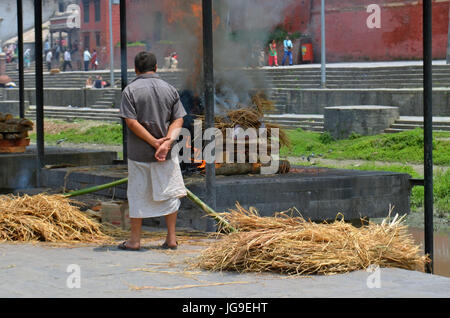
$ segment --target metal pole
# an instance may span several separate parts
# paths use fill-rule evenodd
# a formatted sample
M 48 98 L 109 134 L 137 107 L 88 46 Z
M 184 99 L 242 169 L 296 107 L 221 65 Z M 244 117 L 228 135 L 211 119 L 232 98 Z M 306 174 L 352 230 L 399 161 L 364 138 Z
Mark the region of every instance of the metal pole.
M 325 34 L 326 36 L 325 27 L 325 0 L 321 0 L 321 87 L 324 88 L 326 87 L 326 41 Z
M 424 199 L 425 211 L 424 229 L 425 239 L 425 253 L 428 254 L 432 261 L 426 270 L 429 273 L 433 273 L 433 199 L 433 154 L 432 143 L 433 139 L 432 128 L 432 0 L 423 0 L 423 49 L 424 95 L 424 107 L 423 111 L 424 115 L 424 167 L 425 195 Z
M 114 82 L 115 84 L 114 73 L 114 48 L 113 37 L 112 18 L 112 0 L 109 0 L 109 15 L 110 43 L 110 79 L 111 87 L 113 88 L 115 87 Z
M 35 68 L 36 78 L 35 82 L 36 94 L 36 132 L 37 154 L 37 186 L 39 187 L 41 182 L 40 175 L 41 170 L 44 166 L 44 111 L 43 88 L 43 57 L 42 34 L 42 0 L 34 0 L 35 37 L 35 61 L 36 59 Z
M 24 60 L 23 37 L 23 11 L 22 0 L 17 0 L 17 16 L 18 38 L 18 48 L 19 70 L 19 114 L 20 118 L 25 118 L 24 93 Z
M 203 51 L 204 87 L 205 113 L 206 128 L 214 128 L 214 76 L 213 53 L 213 43 L 212 10 L 212 0 L 202 0 L 203 24 Z M 206 194 L 209 205 L 214 209 L 216 209 L 215 163 L 206 163 Z M 215 142 L 213 139 L 211 142 Z
M 127 67 L 127 37 L 126 14 L 126 0 L 120 0 L 120 35 L 121 57 L 121 86 L 123 91 L 128 84 Z M 123 159 L 126 163 L 128 157 L 127 150 L 127 131 L 126 124 L 124 119 L 122 119 L 123 144 Z

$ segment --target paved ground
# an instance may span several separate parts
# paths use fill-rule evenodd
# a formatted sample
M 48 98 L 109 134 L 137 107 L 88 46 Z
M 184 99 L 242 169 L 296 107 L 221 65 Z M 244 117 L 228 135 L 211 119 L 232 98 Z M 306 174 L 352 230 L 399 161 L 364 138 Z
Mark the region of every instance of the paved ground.
M 206 240 L 186 242 L 176 251 L 165 251 L 150 249 L 138 252 L 120 251 L 114 246 L 85 246 L 73 248 L 58 248 L 40 244 L 0 244 L 0 297 L 171 297 L 205 298 L 226 297 L 250 298 L 263 297 L 279 298 L 286 297 L 450 297 L 450 278 L 397 269 L 380 269 L 378 281 L 376 275 L 365 271 L 360 271 L 342 275 L 293 278 L 272 274 L 213 273 L 190 268 L 187 261 L 197 255 L 207 242 Z M 78 281 L 75 276 L 79 265 L 80 288 L 69 288 L 68 284 L 76 287 Z M 160 242 L 148 242 L 146 246 L 157 246 Z M 368 288 L 376 285 L 377 281 L 381 284 L 380 288 Z M 144 288 L 136 291 L 133 287 Z M 70 264 L 76 264 L 71 269 Z

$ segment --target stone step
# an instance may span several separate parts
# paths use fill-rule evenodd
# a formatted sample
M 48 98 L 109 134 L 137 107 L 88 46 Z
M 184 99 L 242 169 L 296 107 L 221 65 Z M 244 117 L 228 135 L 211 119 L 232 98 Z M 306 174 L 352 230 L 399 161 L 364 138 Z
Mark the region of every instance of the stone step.
M 109 100 L 103 100 L 103 99 L 98 101 L 94 104 L 97 105 L 109 106 L 111 108 L 113 105 L 113 100 L 107 101 Z
M 409 130 L 410 130 L 420 127 L 418 128 L 423 128 L 423 124 L 400 124 L 394 123 L 396 124 L 391 125 L 390 129 Z M 433 124 L 433 130 L 440 131 L 450 131 L 450 125 L 439 125 Z
M 66 111 L 68 112 L 48 111 L 44 111 L 44 116 L 62 116 L 77 118 L 80 116 L 84 117 L 100 119 L 105 118 L 118 118 L 120 117 L 116 114 L 112 114 L 104 113 L 103 114 L 97 113 L 88 113 L 76 112 L 72 112 Z M 27 111 L 26 113 L 28 117 L 29 116 L 35 117 L 37 112 L 33 111 Z
M 304 130 L 316 132 L 322 132 L 324 131 L 323 127 L 315 127 L 304 125 L 280 125 L 279 124 L 280 128 L 288 130 L 294 130 L 300 128 Z
M 105 114 L 119 114 L 119 109 L 112 108 L 105 110 L 98 110 L 90 108 L 65 107 L 64 106 L 60 107 L 56 106 L 45 106 L 44 108 L 44 112 L 50 111 L 57 112 L 69 112 L 84 113 Z M 29 108 L 29 111 L 35 111 L 37 106 L 33 105 L 32 104 Z
M 112 122 L 121 122 L 121 119 L 117 117 L 106 117 L 108 116 L 100 117 L 96 117 L 84 115 L 80 115 L 72 116 L 61 114 L 53 114 L 49 113 L 51 114 L 45 114 L 45 118 L 59 119 L 66 120 L 80 119 L 91 120 L 105 121 Z M 32 114 L 28 115 L 28 113 L 27 113 L 26 117 L 34 120 L 36 117 Z

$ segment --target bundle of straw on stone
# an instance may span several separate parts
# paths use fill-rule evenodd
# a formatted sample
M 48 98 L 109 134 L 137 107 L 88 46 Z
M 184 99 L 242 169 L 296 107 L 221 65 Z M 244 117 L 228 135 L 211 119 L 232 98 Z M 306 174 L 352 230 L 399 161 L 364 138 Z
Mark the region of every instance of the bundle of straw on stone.
M 100 242 L 109 238 L 100 231 L 100 224 L 82 213 L 79 208 L 73 205 L 73 201 L 61 195 L 50 195 L 41 194 L 32 196 L 25 195 L 21 196 L 5 195 L 0 197 L 0 241 L 34 241 L 57 242 Z
M 260 217 L 255 209 L 246 210 L 237 204 L 236 209 L 222 215 L 237 229 L 237 232 L 226 235 L 201 253 L 197 261 L 196 265 L 204 269 L 215 271 L 222 271 L 226 270 L 242 272 L 275 272 L 293 275 L 304 275 L 319 274 L 328 275 L 366 269 L 373 264 L 382 267 L 395 267 L 412 270 L 423 270 L 428 258 L 420 254 L 420 247 L 415 244 L 413 238 L 407 231 L 407 227 L 397 217 L 392 221 L 386 220 L 381 224 L 370 223 L 366 226 L 357 228 L 341 220 L 328 224 L 324 223 L 319 224 L 304 220 L 301 216 L 294 217 L 285 213 L 279 213 L 272 217 Z

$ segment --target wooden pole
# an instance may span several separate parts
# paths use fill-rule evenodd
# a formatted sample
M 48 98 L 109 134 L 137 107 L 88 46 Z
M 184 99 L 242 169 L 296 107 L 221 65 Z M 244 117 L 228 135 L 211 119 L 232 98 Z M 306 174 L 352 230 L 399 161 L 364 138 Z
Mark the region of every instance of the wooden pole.
M 187 197 L 199 207 L 208 215 L 214 219 L 219 223 L 219 228 L 227 232 L 236 232 L 236 229 L 230 225 L 228 221 L 226 220 L 210 207 L 199 198 L 190 191 L 191 190 L 186 189 L 187 193 Z M 69 198 L 82 195 L 100 191 L 109 188 L 123 184 L 128 182 L 128 177 L 123 179 L 117 180 L 113 182 L 84 189 L 67 193 L 63 195 Z

